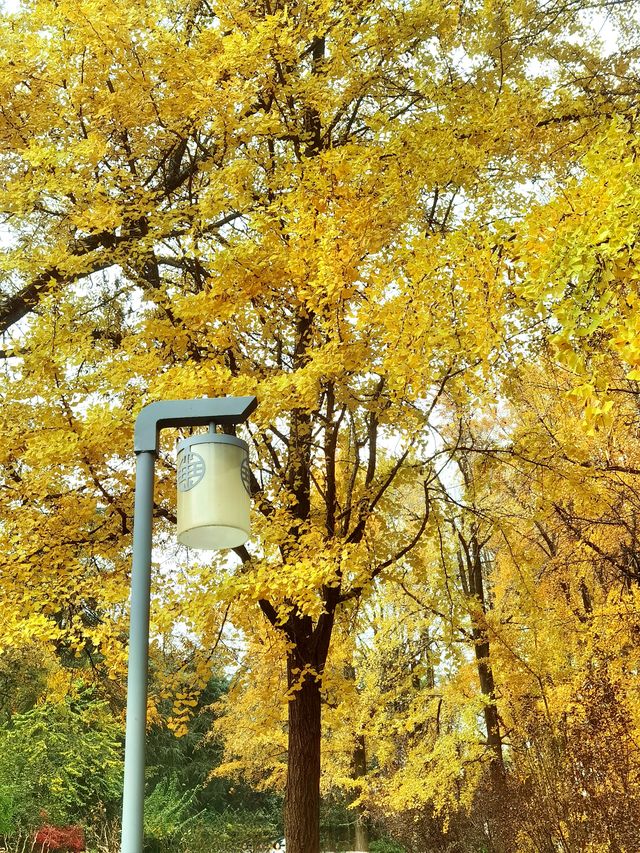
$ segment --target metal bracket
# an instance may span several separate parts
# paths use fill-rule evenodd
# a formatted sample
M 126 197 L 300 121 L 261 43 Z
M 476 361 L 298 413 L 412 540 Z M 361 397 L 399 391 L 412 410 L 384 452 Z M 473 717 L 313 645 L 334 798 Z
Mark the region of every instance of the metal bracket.
M 157 453 L 160 429 L 172 427 L 205 426 L 211 423 L 234 425 L 245 421 L 257 406 L 257 398 L 253 396 L 240 397 L 203 398 L 188 400 L 171 400 L 154 402 L 144 407 L 136 419 L 134 433 L 134 450 L 136 454 L 146 452 Z

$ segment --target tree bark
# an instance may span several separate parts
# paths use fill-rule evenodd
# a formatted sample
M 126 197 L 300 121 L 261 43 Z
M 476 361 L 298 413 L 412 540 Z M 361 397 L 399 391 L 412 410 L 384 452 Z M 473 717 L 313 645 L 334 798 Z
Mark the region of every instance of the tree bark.
M 458 536 L 465 554 L 461 556 L 461 577 L 465 593 L 474 603 L 471 614 L 472 618 L 472 632 L 477 667 L 481 691 L 487 701 L 484 708 L 484 714 L 488 745 L 490 752 L 490 773 L 492 784 L 496 790 L 501 789 L 505 775 L 502 736 L 496 698 L 495 682 L 491 662 L 490 640 L 486 625 L 487 604 L 485 595 L 482 556 L 482 546 L 475 531 L 467 542 L 458 531 Z M 467 569 L 466 578 L 462 566 L 466 563 Z
M 364 851 L 368 853 L 369 849 L 369 835 L 367 818 L 362 806 L 355 806 L 355 816 L 354 851 Z M 366 763 L 366 752 L 364 736 L 362 734 L 357 736 L 353 759 L 353 765 L 354 779 L 362 778 L 366 773 L 367 768 Z
M 490 772 L 493 785 L 501 785 L 504 780 L 504 766 L 502 737 L 496 699 L 494 676 L 490 662 L 490 645 L 485 630 L 474 627 L 472 632 L 475 643 L 475 653 L 481 690 L 483 694 L 488 701 L 484 708 L 484 714 L 487 737 L 487 744 L 490 750 Z
M 321 703 L 320 684 L 313 674 L 305 674 L 300 684 L 299 657 L 292 651 L 288 656 L 288 677 L 289 687 L 301 686 L 289 702 L 288 715 L 289 728 L 288 747 L 288 770 L 285 803 L 285 818 L 287 853 L 320 853 L 319 827 L 321 736 Z

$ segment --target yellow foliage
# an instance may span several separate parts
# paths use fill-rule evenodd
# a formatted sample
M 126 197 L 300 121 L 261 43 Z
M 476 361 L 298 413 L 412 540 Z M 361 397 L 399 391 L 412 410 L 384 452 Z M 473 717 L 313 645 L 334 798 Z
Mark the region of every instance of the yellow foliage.
M 114 687 L 124 671 L 133 503 L 132 429 L 137 413 L 149 400 L 256 394 L 260 406 L 243 434 L 251 446 L 254 534 L 245 551 L 196 558 L 173 544 L 175 434 L 165 434 L 157 465 L 151 654 L 159 676 L 148 714 L 156 722 L 162 699 L 172 704 L 170 727 L 182 735 L 213 666 L 234 667 L 236 676 L 217 727 L 225 737 L 225 772 L 244 773 L 255 785 L 283 787 L 289 724 L 307 693 L 326 702 L 324 788 L 346 793 L 353 809 L 436 816 L 443 832 L 506 774 L 568 804 L 553 832 L 575 835 L 574 850 L 600 843 L 577 832 L 581 813 L 565 779 L 546 784 L 530 750 L 577 773 L 585 741 L 598 747 L 596 701 L 620 710 L 616 729 L 630 753 L 640 714 L 635 687 L 637 381 L 640 369 L 637 224 L 640 201 L 635 135 L 636 41 L 621 4 L 602 4 L 620 23 L 629 48 L 606 59 L 576 12 L 588 4 L 517 2 L 464 4 L 442 0 L 176 4 L 173 0 L 29 0 L 0 21 L 0 209 L 8 230 L 0 248 L 0 314 L 5 382 L 0 392 L 0 514 L 2 655 L 28 644 L 92 666 Z M 171 669 L 162 644 L 173 633 L 183 639 L 191 665 Z M 363 742 L 372 761 L 356 775 L 354 756 Z M 563 765 L 555 745 L 565 734 L 575 748 Z M 53 667 L 48 690 L 57 695 L 62 675 Z M 603 792 L 584 786 L 592 804 Z

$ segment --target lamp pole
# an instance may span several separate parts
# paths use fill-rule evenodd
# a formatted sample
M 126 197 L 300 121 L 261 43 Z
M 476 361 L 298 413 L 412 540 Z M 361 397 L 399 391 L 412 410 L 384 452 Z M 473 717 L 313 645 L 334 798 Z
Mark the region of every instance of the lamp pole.
M 160 430 L 171 427 L 203 426 L 212 424 L 233 425 L 244 422 L 257 406 L 257 398 L 250 396 L 163 401 L 151 403 L 142 409 L 136 420 L 134 435 L 134 450 L 136 454 L 136 466 L 128 671 L 121 853 L 142 853 L 143 841 L 145 746 L 147 697 L 150 591 L 154 477 L 155 461 L 158 451 Z

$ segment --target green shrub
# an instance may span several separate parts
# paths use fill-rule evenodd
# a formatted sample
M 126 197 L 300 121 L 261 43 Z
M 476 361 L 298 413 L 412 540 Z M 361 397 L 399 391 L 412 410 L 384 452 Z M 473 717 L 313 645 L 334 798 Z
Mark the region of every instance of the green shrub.
M 184 853 L 240 853 L 245 850 L 257 853 L 268 849 L 271 842 L 281 834 L 281 828 L 273 815 L 261 810 L 255 812 L 230 808 L 220 813 L 207 813 L 202 815 L 189 828 L 184 841 Z
M 64 824 L 90 818 L 107 807 L 117 810 L 120 798 L 122 770 L 120 732 L 106 703 L 93 700 L 89 694 L 57 704 L 47 703 L 37 706 L 23 714 L 15 714 L 10 722 L 0 728 L 0 832 L 7 834 L 28 830 L 42 822 L 44 811 L 50 823 Z
M 8 786 L 2 785 L 0 788 L 0 835 L 4 836 L 14 834 L 16 830 L 14 817 L 15 811 L 15 800 L 13 792 Z
M 144 827 L 145 835 L 145 849 L 150 853 L 160 853 L 165 850 L 177 850 L 184 847 L 184 843 L 189 827 L 199 817 L 194 812 L 194 801 L 195 793 L 191 791 L 181 791 L 176 775 L 170 775 L 158 783 L 145 801 Z
M 405 848 L 396 842 L 389 839 L 379 839 L 370 842 L 370 853 L 406 853 Z

